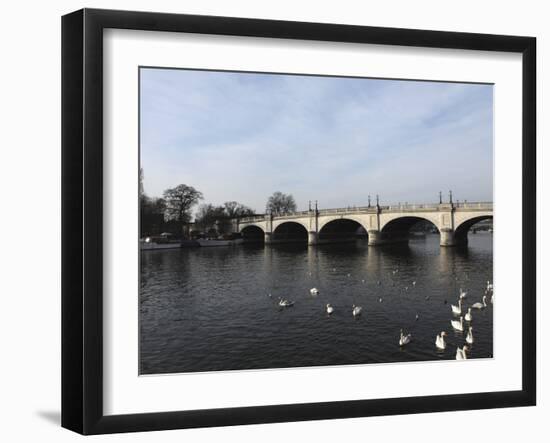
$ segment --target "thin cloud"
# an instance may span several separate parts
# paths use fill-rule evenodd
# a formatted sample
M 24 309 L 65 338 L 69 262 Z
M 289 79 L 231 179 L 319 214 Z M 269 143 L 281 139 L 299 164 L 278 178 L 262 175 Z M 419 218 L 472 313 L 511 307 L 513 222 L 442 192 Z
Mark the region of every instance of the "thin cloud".
M 321 208 L 366 204 L 368 195 L 380 194 L 383 202 L 434 202 L 439 192 L 451 190 L 462 200 L 492 200 L 493 126 L 493 88 L 488 85 L 365 79 L 153 69 L 142 69 L 141 74 L 141 162 L 145 175 L 144 184 L 147 194 L 158 196 L 167 188 L 184 182 L 204 192 L 205 200 L 216 204 L 235 199 L 261 212 L 269 195 L 277 190 L 294 194 L 299 208 L 306 209 L 309 200 L 319 200 Z

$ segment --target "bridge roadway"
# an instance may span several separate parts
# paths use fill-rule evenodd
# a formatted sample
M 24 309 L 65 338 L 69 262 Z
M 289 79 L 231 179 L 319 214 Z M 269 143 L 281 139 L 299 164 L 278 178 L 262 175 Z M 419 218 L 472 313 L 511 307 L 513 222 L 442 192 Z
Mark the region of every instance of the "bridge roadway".
M 315 209 L 278 215 L 266 214 L 232 220 L 232 228 L 235 233 L 241 233 L 246 241 L 263 240 L 265 244 L 302 241 L 306 239 L 309 245 L 350 240 L 356 238 L 361 226 L 367 234 L 369 245 L 380 245 L 408 241 L 410 228 L 421 220 L 426 220 L 434 224 L 440 234 L 440 246 L 451 246 L 466 243 L 468 230 L 477 222 L 493 218 L 493 202 L 474 202 L 468 203 L 419 204 L 338 208 L 339 209 Z

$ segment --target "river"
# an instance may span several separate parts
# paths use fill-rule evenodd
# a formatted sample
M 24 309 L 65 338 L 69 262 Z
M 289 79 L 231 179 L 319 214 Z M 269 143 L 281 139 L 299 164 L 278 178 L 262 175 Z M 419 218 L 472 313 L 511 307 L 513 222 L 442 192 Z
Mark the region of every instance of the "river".
M 140 374 L 151 374 L 375 363 L 454 359 L 457 346 L 463 346 L 467 327 L 463 333 L 453 332 L 451 303 L 456 304 L 460 288 L 467 290 L 466 306 L 481 300 L 488 280 L 492 281 L 493 258 L 492 233 L 469 234 L 468 247 L 440 248 L 438 235 L 428 234 L 425 239 L 411 240 L 408 245 L 368 247 L 364 241 L 309 247 L 305 245 L 244 245 L 229 247 L 190 248 L 141 252 L 141 271 L 139 316 L 140 338 Z M 467 358 L 491 358 L 493 346 L 493 306 L 489 303 L 486 309 L 473 311 L 472 323 L 474 340 Z M 448 333 L 446 351 L 437 351 L 434 338 L 441 330 Z M 398 345 L 400 330 L 412 334 L 412 341 L 402 348 Z M 285 308 L 278 307 L 279 296 L 294 301 L 294 306 Z M 362 307 L 362 315 L 354 319 L 351 311 L 354 304 Z M 333 304 L 334 312 L 329 316 L 324 308 L 327 303 Z M 318 288 L 319 295 L 309 294 L 312 287 Z

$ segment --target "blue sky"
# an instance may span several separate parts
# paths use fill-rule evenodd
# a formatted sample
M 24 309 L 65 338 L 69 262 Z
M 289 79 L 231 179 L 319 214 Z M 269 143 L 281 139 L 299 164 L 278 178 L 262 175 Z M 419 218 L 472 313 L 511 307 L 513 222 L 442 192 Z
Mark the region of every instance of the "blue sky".
M 309 200 L 318 200 L 321 208 L 341 207 L 366 204 L 368 195 L 380 195 L 382 204 L 402 202 L 436 203 L 440 189 L 446 195 L 450 188 L 458 199 L 472 201 L 492 201 L 493 163 L 493 87 L 489 85 L 267 74 L 216 72 L 141 68 L 141 165 L 144 171 L 144 189 L 149 196 L 161 196 L 164 189 L 183 183 L 194 186 L 204 194 L 205 202 L 220 204 L 229 200 L 236 200 L 260 212 L 264 210 L 267 198 L 275 191 L 293 194 L 300 209 L 306 209 Z

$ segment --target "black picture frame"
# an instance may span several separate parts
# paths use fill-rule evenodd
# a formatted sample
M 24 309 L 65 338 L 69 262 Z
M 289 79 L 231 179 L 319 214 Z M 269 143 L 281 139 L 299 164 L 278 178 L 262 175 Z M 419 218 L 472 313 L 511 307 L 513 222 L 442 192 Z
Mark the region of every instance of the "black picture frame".
M 82 434 L 95 434 L 294 421 L 525 406 L 536 405 L 536 94 L 536 38 L 528 37 L 416 30 L 207 16 L 83 9 L 64 16 L 62 20 L 62 426 Z M 108 28 L 324 41 L 509 52 L 522 54 L 523 83 L 522 112 L 523 205 L 522 210 L 522 390 L 513 391 L 313 403 L 117 415 L 103 415 L 103 344 L 102 340 L 103 312 L 102 283 L 103 249 L 102 172 L 103 102 L 103 30 Z

